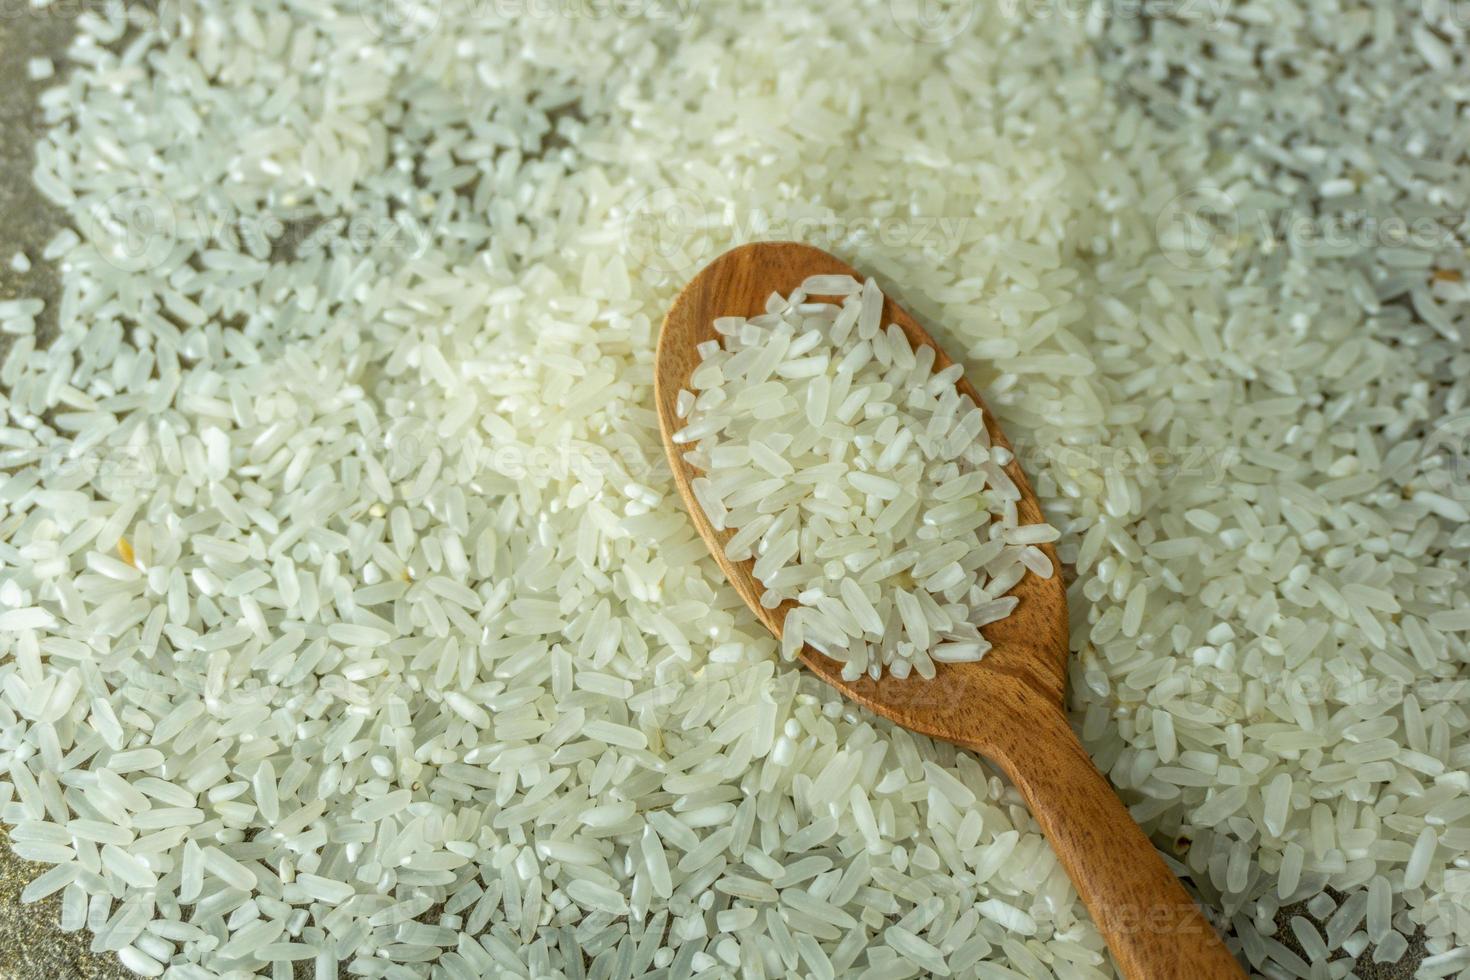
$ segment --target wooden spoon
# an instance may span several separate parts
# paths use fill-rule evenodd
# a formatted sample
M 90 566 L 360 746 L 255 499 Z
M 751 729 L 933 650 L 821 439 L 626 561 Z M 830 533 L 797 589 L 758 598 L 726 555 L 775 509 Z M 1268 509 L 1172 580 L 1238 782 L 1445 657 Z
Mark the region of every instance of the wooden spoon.
M 977 663 L 937 664 L 933 682 L 919 677 L 843 680 L 840 664 L 807 647 L 800 654 L 809 668 L 854 701 L 908 729 L 973 750 L 995 761 L 1019 788 L 1081 896 L 1125 977 L 1193 980 L 1244 977 L 1241 968 L 1095 766 L 1067 722 L 1063 706 L 1068 648 L 1068 623 L 1065 590 L 1053 547 L 1042 547 L 1058 573 L 1046 580 L 1029 571 L 1012 592 L 1021 599 L 1012 616 L 982 628 L 993 648 Z M 712 324 L 716 316 L 757 316 L 773 291 L 787 295 L 809 276 L 823 274 L 861 275 L 833 255 L 797 242 L 747 244 L 725 253 L 702 270 L 678 296 L 664 322 L 658 343 L 655 368 L 655 396 L 664 443 L 677 487 L 698 530 L 732 584 L 758 618 L 779 638 L 790 603 L 774 610 L 761 607 L 752 560 L 733 562 L 723 548 L 732 531 L 714 529 L 693 495 L 690 482 L 698 474 L 671 438 L 683 425 L 674 404 L 701 359 L 695 345 L 719 338 Z M 953 363 L 931 336 L 891 299 L 886 298 L 882 324 L 897 323 L 913 345 L 934 347 L 936 372 Z M 1017 460 L 1005 468 L 1023 495 L 1018 510 L 1021 524 L 1042 523 L 1040 507 Z M 956 386 L 982 408 L 992 444 L 1011 448 L 995 417 L 966 378 Z

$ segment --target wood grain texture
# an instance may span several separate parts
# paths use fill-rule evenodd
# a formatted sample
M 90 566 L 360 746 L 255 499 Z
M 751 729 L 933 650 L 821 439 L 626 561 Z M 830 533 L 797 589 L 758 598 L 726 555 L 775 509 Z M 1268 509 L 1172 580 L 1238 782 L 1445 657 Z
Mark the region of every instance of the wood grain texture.
M 1047 580 L 1029 572 L 1012 592 L 1021 600 L 1012 615 L 981 630 L 994 647 L 979 663 L 936 664 L 937 678 L 843 680 L 840 664 L 807 647 L 800 654 L 806 666 L 851 699 L 909 729 L 977 751 L 999 763 L 1023 794 L 1106 939 L 1120 969 L 1127 977 L 1200 980 L 1244 976 L 1238 965 L 1096 768 L 1067 723 L 1063 710 L 1068 644 L 1065 589 L 1059 572 Z M 792 602 L 773 610 L 761 607 L 752 561 L 731 562 L 723 549 L 733 530 L 716 531 L 693 496 L 691 480 L 699 475 L 670 437 L 682 426 L 674 402 L 700 360 L 696 345 L 719 338 L 712 323 L 716 317 L 761 315 L 772 291 L 787 295 L 808 276 L 823 274 L 863 275 L 832 255 L 801 243 L 778 242 L 742 245 L 713 260 L 675 299 L 660 332 L 655 367 L 655 400 L 665 447 L 677 487 L 696 527 L 729 580 L 757 617 L 779 638 Z M 885 300 L 883 324 L 896 323 L 914 347 L 933 347 L 936 372 L 953 363 L 931 336 L 890 297 Z M 1024 496 L 1017 509 L 1022 525 L 1042 522 L 1041 509 L 1017 459 L 1005 468 Z M 956 387 L 982 408 L 992 444 L 1011 448 L 994 415 L 967 379 L 962 377 Z M 1060 570 L 1051 544 L 1041 548 Z

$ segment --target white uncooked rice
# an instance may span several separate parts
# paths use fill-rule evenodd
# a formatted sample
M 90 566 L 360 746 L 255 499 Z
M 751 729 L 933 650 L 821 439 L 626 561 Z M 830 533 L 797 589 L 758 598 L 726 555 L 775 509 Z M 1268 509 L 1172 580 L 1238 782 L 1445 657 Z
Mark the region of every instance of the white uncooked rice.
M 829 275 L 809 277 L 789 296 L 771 295 L 761 316 L 717 318 L 718 341 L 703 343 L 682 414 L 685 425 L 671 437 L 701 474 L 690 481 L 695 498 L 716 530 L 732 532 L 724 553 L 733 561 L 752 560 L 764 608 L 795 604 L 784 619 L 782 651 L 789 659 L 805 643 L 843 663 L 843 677 L 936 677 L 935 663 L 978 662 L 991 645 L 979 628 L 1009 615 L 1020 600 L 1007 594 L 1031 568 L 1046 578 L 1055 573 L 1050 560 L 1036 545 L 1057 539 L 1057 531 L 1043 524 L 1018 526 L 1019 490 L 1003 469 L 1013 455 L 990 441 L 981 408 L 955 387 L 963 369 L 957 363 L 936 372 L 933 346 L 913 347 L 897 325 L 882 323 L 884 297 L 874 281 Z
M 1022 457 L 1072 571 L 1073 713 L 1095 758 L 1261 974 L 1335 976 L 1353 955 L 1396 956 L 1420 933 L 1426 978 L 1470 971 L 1470 715 L 1466 714 L 1468 287 L 1464 12 L 1453 3 L 1175 5 L 1168 15 L 1018 3 L 955 22 L 891 3 L 635 5 L 603 17 L 572 4 L 524 17 L 465 0 L 415 5 L 249 0 L 228 5 L 102 4 L 82 12 L 65 79 L 46 83 L 33 180 L 71 222 L 37 253 L 61 279 L 56 301 L 0 301 L 0 806 L 16 854 L 49 865 L 28 897 L 59 887 L 62 923 L 144 975 L 419 976 L 921 976 L 940 955 L 953 976 L 1095 978 L 1112 972 L 1100 938 L 1015 791 L 974 757 L 891 728 L 792 669 L 712 564 L 671 489 L 650 398 L 655 327 L 680 283 L 726 246 L 757 238 L 812 240 L 880 278 L 967 365 Z M 1337 896 L 1307 958 L 1282 908 Z

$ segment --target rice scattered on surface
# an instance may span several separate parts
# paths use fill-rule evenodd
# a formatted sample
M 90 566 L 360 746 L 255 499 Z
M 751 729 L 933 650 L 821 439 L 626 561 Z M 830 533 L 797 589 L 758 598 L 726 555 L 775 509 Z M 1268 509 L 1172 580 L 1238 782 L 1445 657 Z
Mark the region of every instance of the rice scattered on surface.
M 752 238 L 806 238 L 875 273 L 967 365 L 1011 435 L 1073 568 L 1073 708 L 1096 759 L 1231 927 L 1244 957 L 1268 975 L 1330 974 L 1319 947 L 1391 960 L 1421 930 L 1424 977 L 1470 970 L 1470 748 L 1461 682 L 1467 657 L 1466 306 L 1463 23 L 1453 5 L 1376 2 L 1341 12 L 1290 4 L 1085 20 L 1024 4 L 954 24 L 905 20 L 904 4 L 703 6 L 507 19 L 482 4 L 295 5 L 255 0 L 221 10 L 112 4 L 83 14 L 71 75 L 40 96 L 54 129 L 36 148 L 35 184 L 73 218 L 39 256 L 63 270 L 60 304 L 0 302 L 0 814 L 20 855 L 52 865 L 27 894 L 62 893 L 62 922 L 142 974 L 232 971 L 399 977 L 511 974 L 915 976 L 944 964 L 956 976 L 1107 976 L 1103 944 L 1013 790 L 975 759 L 863 715 L 789 666 L 709 561 L 671 490 L 649 401 L 654 330 L 678 284 L 726 246 Z M 1280 907 L 1336 893 L 1326 922 L 1276 927 Z M 976 798 L 962 809 L 938 786 L 947 771 Z

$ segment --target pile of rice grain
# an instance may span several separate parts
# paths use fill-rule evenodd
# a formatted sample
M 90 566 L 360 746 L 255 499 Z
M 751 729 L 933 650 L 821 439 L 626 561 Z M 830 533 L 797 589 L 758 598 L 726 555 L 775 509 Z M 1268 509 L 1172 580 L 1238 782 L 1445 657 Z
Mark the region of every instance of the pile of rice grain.
M 1009 616 L 1020 600 L 1007 594 L 1029 572 L 1049 578 L 1055 569 L 1037 544 L 1057 540 L 1057 530 L 1044 524 L 1018 525 L 1020 490 L 1003 468 L 1014 459 L 1009 449 L 991 444 L 981 407 L 956 387 L 964 369 L 957 363 L 936 371 L 933 345 L 914 346 L 896 323 L 882 324 L 884 297 L 873 278 L 810 276 L 789 296 L 771 295 L 761 316 L 716 318 L 717 339 L 699 345 L 700 361 L 688 380 L 697 391 L 680 391 L 674 410 L 686 422 L 671 438 L 701 475 L 690 480 L 694 497 L 716 531 L 731 530 L 723 552 L 732 562 L 751 560 L 764 609 L 795 602 L 782 624 L 781 649 L 788 661 L 806 644 L 841 662 L 843 677 L 936 677 L 935 663 L 978 662 L 991 647 L 978 628 Z
M 1348 14 L 1264 0 L 1244 20 L 1073 20 L 1065 5 L 1024 5 L 939 25 L 873 0 L 834 18 L 817 3 L 626 7 L 610 18 L 573 6 L 514 19 L 470 0 L 417 6 L 251 0 L 221 7 L 111 5 L 82 15 L 70 72 L 42 97 L 52 131 L 36 147 L 35 183 L 73 219 L 43 254 L 63 275 L 58 304 L 0 303 L 0 771 L 0 813 L 19 855 L 50 864 L 24 898 L 61 893 L 62 921 L 142 975 L 448 976 L 1106 977 L 1103 943 L 1014 791 L 971 755 L 892 729 L 791 669 L 713 566 L 671 490 L 650 401 L 654 331 L 676 287 L 723 247 L 751 238 L 804 237 L 877 274 L 970 370 L 1013 437 L 1071 566 L 1075 713 L 1098 759 L 1264 974 L 1340 977 L 1354 954 L 1393 961 L 1422 930 L 1430 978 L 1470 970 L 1470 724 L 1459 688 L 1467 658 L 1467 488 L 1453 468 L 1469 396 L 1461 226 L 1431 240 L 1338 246 L 1261 238 L 1257 220 L 1359 211 L 1409 220 L 1465 207 L 1462 28 L 1451 9 L 1378 0 Z M 1290 99 L 1267 98 L 1241 81 L 1254 58 Z M 1278 910 L 1303 900 L 1307 913 L 1278 928 Z

